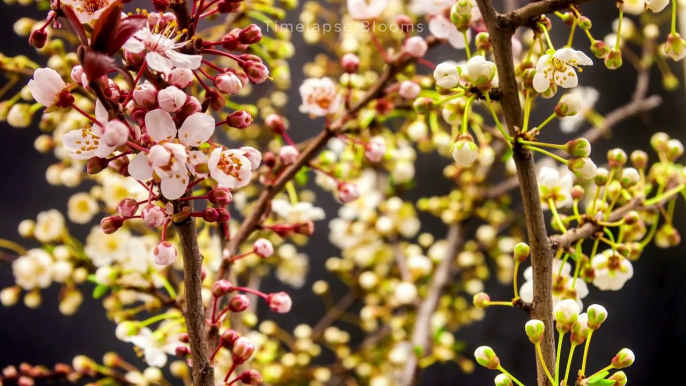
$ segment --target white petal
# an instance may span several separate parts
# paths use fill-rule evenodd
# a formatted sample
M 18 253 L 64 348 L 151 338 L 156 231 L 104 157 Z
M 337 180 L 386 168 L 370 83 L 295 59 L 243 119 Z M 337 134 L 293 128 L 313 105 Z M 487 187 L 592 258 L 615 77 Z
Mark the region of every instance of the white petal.
M 109 156 L 116 148 L 116 146 L 110 146 L 106 144 L 103 140 L 100 140 L 98 146 L 97 150 L 94 153 L 94 155 L 101 158 L 105 158 Z
M 533 85 L 535 90 L 539 93 L 543 93 L 548 90 L 550 86 L 550 82 L 545 76 L 542 72 L 536 72 L 536 73 L 533 79 Z
M 169 73 L 173 69 L 171 60 L 155 52 L 148 52 L 145 58 L 146 62 L 151 69 L 158 72 L 165 73 Z
M 147 132 L 153 141 L 158 142 L 165 140 L 172 140 L 176 135 L 175 124 L 169 113 L 161 109 L 157 109 L 147 113 L 145 116 L 145 123 Z
M 187 117 L 178 131 L 179 140 L 185 145 L 191 147 L 196 147 L 205 142 L 212 136 L 215 126 L 215 120 L 209 114 L 201 113 L 195 113 Z
M 168 50 L 164 52 L 174 66 L 179 68 L 196 69 L 200 67 L 202 59 L 202 55 L 189 55 L 180 53 L 173 50 Z
M 555 83 L 560 86 L 566 88 L 572 88 L 578 86 L 578 78 L 575 70 L 570 66 L 564 66 L 566 67 L 564 71 L 555 72 L 554 77 Z
M 126 51 L 132 53 L 138 53 L 142 52 L 145 48 L 145 44 L 138 39 L 137 39 L 135 35 L 133 37 L 129 38 L 122 48 Z
M 149 163 L 147 155 L 144 153 L 138 153 L 130 162 L 128 166 L 128 171 L 131 176 L 132 177 L 140 181 L 145 181 L 152 178 L 153 170 Z
M 165 198 L 170 200 L 174 200 L 180 198 L 185 192 L 187 188 L 189 181 L 188 173 L 186 171 L 186 175 L 176 175 L 171 178 L 165 178 L 161 179 L 161 191 Z

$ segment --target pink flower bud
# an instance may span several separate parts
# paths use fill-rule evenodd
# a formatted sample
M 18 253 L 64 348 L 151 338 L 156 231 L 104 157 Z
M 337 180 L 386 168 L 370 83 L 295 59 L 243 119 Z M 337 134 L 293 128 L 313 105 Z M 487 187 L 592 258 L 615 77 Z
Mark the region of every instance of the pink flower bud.
M 311 221 L 306 221 L 308 222 L 300 223 L 294 231 L 298 234 L 304 235 L 306 236 L 310 236 L 313 234 L 314 230 L 314 223 Z
M 360 60 L 358 56 L 352 53 L 346 53 L 341 59 L 341 63 L 343 68 L 345 72 L 350 74 L 354 73 L 358 70 L 359 66 Z
M 82 84 L 83 72 L 83 67 L 80 65 L 76 65 L 72 68 L 71 73 L 71 78 L 75 83 L 80 85 Z
M 175 348 L 175 355 L 182 358 L 187 356 L 190 355 L 190 351 L 188 347 L 186 346 L 179 346 Z
M 202 112 L 202 105 L 195 96 L 190 96 L 186 101 L 184 105 L 181 110 L 177 113 L 177 117 L 184 118 L 189 116 L 197 112 Z
M 405 42 L 404 47 L 404 51 L 409 55 L 415 58 L 420 58 L 424 56 L 428 50 L 428 46 L 425 40 L 420 36 L 415 36 L 408 38 Z
M 275 133 L 279 134 L 284 133 L 285 129 L 282 118 L 277 114 L 272 113 L 265 118 L 265 125 L 271 130 Z
M 248 45 L 258 43 L 262 37 L 262 33 L 260 27 L 254 24 L 251 24 L 240 32 L 238 36 L 240 42 Z
M 222 346 L 231 349 L 236 341 L 239 337 L 239 334 L 234 330 L 230 329 L 221 334 L 220 341 L 222 345 Z
M 148 205 L 144 207 L 141 213 L 142 218 L 149 226 L 153 227 L 157 227 L 161 226 L 164 222 L 166 215 L 163 208 L 152 204 L 148 204 Z
M 216 222 L 219 218 L 219 214 L 216 208 L 205 208 L 202 213 L 202 218 L 207 222 L 211 222 L 209 223 Z
M 115 119 L 115 120 L 108 121 L 102 129 L 101 140 L 105 142 L 109 146 L 113 146 L 117 147 L 123 145 L 127 142 L 129 134 L 129 128 L 125 124 L 120 121 Z
M 249 77 L 250 81 L 256 84 L 263 83 L 267 79 L 269 75 L 269 71 L 265 65 L 261 63 L 252 61 L 244 62 L 243 69 Z
M 232 194 L 229 189 L 220 187 L 214 189 L 209 192 L 208 196 L 208 200 L 212 203 L 220 206 L 224 206 L 232 202 Z
M 386 151 L 386 147 L 385 140 L 381 137 L 373 137 L 365 146 L 365 155 L 367 159 L 371 162 L 379 162 L 383 157 Z
M 237 75 L 232 72 L 226 72 L 215 77 L 214 83 L 218 90 L 223 93 L 231 95 L 235 95 L 240 92 L 243 87 L 243 85 Z
M 177 67 L 172 70 L 168 77 L 167 81 L 172 85 L 182 89 L 186 87 L 193 82 L 193 74 L 191 70 L 186 68 L 179 68 Z
M 188 333 L 182 332 L 184 333 L 180 333 L 178 337 L 179 337 L 179 341 L 185 343 L 189 343 L 190 339 Z
M 359 198 L 359 192 L 356 185 L 351 183 L 340 183 L 338 186 L 338 197 L 340 201 L 344 203 L 348 203 L 353 201 Z
M 412 31 L 413 27 L 412 20 L 408 15 L 403 14 L 396 16 L 396 22 L 401 28 L 403 32 L 407 33 Z
M 167 241 L 162 241 L 154 248 L 153 253 L 155 262 L 159 265 L 166 266 L 171 265 L 175 260 L 177 255 L 177 251 L 175 247 L 171 243 Z
M 238 36 L 243 31 L 237 28 L 231 31 L 225 35 L 222 39 L 222 47 L 230 51 L 243 51 L 247 49 L 249 45 L 240 43 Z M 219 2 L 218 7 L 221 11 L 222 3 L 227 4 L 231 7 L 230 3 L 223 0 Z
M 284 292 L 280 292 L 274 293 L 268 295 L 267 301 L 272 311 L 279 313 L 285 313 L 289 312 L 292 306 L 292 300 L 288 294 Z
M 284 165 L 290 165 L 294 163 L 299 155 L 299 151 L 293 146 L 288 145 L 282 147 L 279 151 L 279 157 L 281 161 Z
M 218 221 L 221 222 L 225 222 L 229 220 L 230 220 L 230 213 L 224 208 L 217 208 L 218 214 L 219 212 L 219 217 Z
M 404 81 L 400 83 L 399 91 L 399 95 L 403 98 L 410 100 L 413 100 L 417 98 L 421 90 L 420 86 L 416 83 L 412 81 Z
M 232 356 L 232 360 L 236 363 L 241 364 L 248 360 L 252 355 L 255 349 L 254 344 L 247 338 L 243 337 L 239 337 L 233 344 Z
M 247 385 L 259 385 L 261 384 L 263 380 L 260 373 L 256 370 L 255 369 L 251 369 L 246 371 L 239 375 L 238 379 L 243 383 Z
M 274 252 L 274 249 L 272 244 L 270 241 L 263 238 L 260 238 L 254 242 L 253 246 L 255 254 L 256 254 L 262 258 L 266 258 L 272 256 Z
M 47 40 L 48 35 L 44 29 L 39 29 L 32 32 L 31 33 L 29 39 L 29 44 L 35 48 L 40 49 L 44 47 Z
M 246 310 L 249 306 L 249 299 L 246 295 L 242 294 L 238 294 L 232 298 L 229 302 L 229 310 L 232 312 L 242 312 Z
M 252 147 L 245 146 L 238 149 L 244 154 L 244 155 L 251 163 L 251 169 L 256 171 L 260 164 L 262 159 L 262 155 L 260 151 Z
M 164 110 L 168 112 L 175 112 L 180 110 L 185 104 L 187 99 L 187 95 L 182 91 L 178 88 L 174 86 L 170 86 L 162 90 L 158 94 L 158 102 L 160 107 Z
M 130 217 L 135 215 L 137 211 L 139 206 L 135 199 L 128 198 L 121 200 L 117 207 L 117 212 L 121 215 L 125 217 Z
M 132 99 L 139 105 L 144 107 L 149 108 L 153 107 L 157 101 L 157 90 L 152 84 L 148 82 L 144 82 L 136 87 L 133 91 Z
M 231 291 L 232 287 L 230 283 L 226 280 L 222 279 L 217 281 L 212 285 L 212 293 L 214 297 L 220 297 L 225 295 Z
M 226 120 L 228 125 L 235 128 L 242 129 L 246 128 L 251 124 L 253 120 L 251 114 L 248 112 L 243 110 L 239 110 L 232 113 L 228 116 Z
M 100 225 L 104 233 L 108 234 L 112 234 L 118 230 L 122 226 L 124 222 L 123 218 L 120 216 L 109 216 L 101 219 Z

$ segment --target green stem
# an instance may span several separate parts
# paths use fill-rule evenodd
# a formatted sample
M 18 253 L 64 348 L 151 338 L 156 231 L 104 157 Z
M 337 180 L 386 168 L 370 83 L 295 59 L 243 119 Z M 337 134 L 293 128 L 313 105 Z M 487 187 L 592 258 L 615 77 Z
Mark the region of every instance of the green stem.
M 613 365 L 610 365 L 600 370 L 588 377 L 589 378 L 590 378 L 604 372 L 613 368 Z
M 530 93 L 526 91 L 525 98 L 525 106 L 524 110 L 523 127 L 522 131 L 526 133 L 528 129 L 529 115 L 530 117 L 532 99 Z
M 520 138 L 519 142 L 526 145 L 536 146 L 540 146 L 564 150 L 566 147 L 566 145 L 560 144 L 555 144 L 542 142 L 538 142 L 525 140 Z
M 554 219 L 557 224 L 557 225 L 563 233 L 564 233 L 568 232 L 562 221 L 558 213 L 555 203 L 552 198 L 548 198 L 548 204 L 551 211 Z
M 177 294 L 175 290 L 168 280 L 162 275 L 158 275 L 158 278 L 162 283 L 165 289 L 172 298 L 175 299 L 177 298 Z
M 451 100 L 455 99 L 459 97 L 464 96 L 464 90 L 458 90 L 458 92 L 454 94 L 449 95 L 441 99 L 434 101 L 433 104 L 435 106 L 439 106 L 444 103 Z
M 536 350 L 539 357 L 539 360 L 544 370 L 544 371 L 552 385 L 555 385 L 555 382 L 546 365 L 542 352 L 540 345 L 540 342 L 536 343 L 535 344 Z
M 551 122 L 551 121 L 557 117 L 557 115 L 556 113 L 552 113 L 549 117 L 538 126 L 535 129 L 539 131 L 546 125 Z
M 464 39 L 465 47 L 467 58 L 468 60 L 471 59 L 471 54 L 469 40 L 467 34 L 467 30 L 463 30 L 462 33 Z
M 150 325 L 156 322 L 160 321 L 176 316 L 180 316 L 175 314 L 169 313 L 163 313 L 165 314 L 160 314 L 140 322 L 139 325 L 142 327 Z
M 499 120 L 492 105 L 489 93 L 484 93 L 485 96 L 489 110 L 490 111 L 497 126 L 503 137 L 507 139 L 508 142 L 511 142 L 515 139 L 507 133 L 502 125 Z
M 549 156 L 565 164 L 568 164 L 568 161 L 554 154 L 534 146 L 529 145 L 525 145 L 524 148 L 541 153 Z
M 642 249 L 646 247 L 648 243 L 650 243 L 656 232 L 658 226 L 659 220 L 659 212 L 654 215 L 653 221 L 651 225 L 651 228 L 648 234 L 640 243 L 641 250 Z
M 571 28 L 569 36 L 566 47 L 571 47 L 572 45 L 573 39 L 577 24 L 577 20 L 578 19 L 574 18 Z
M 582 376 L 583 374 L 584 376 L 588 356 L 589 348 L 592 336 L 594 330 L 589 330 L 589 333 L 587 338 L 586 341 L 583 358 L 582 362 L 582 366 L 580 371 Z
M 574 351 L 576 346 L 576 344 L 572 343 L 569 355 L 566 369 L 565 376 L 562 382 L 562 385 L 566 386 L 568 384 L 566 384 L 568 377 L 570 369 Z
M 676 29 L 677 9 L 677 0 L 672 0 L 672 7 L 671 26 L 671 34 L 673 35 L 677 33 Z
M 547 43 L 550 49 L 554 49 L 554 47 L 552 43 L 547 29 L 545 25 L 541 23 L 538 23 L 539 28 L 541 28 L 542 29 Z
M 671 189 L 650 199 L 645 201 L 644 206 L 648 206 L 656 204 L 663 200 L 681 192 L 686 186 L 686 184 L 682 183 Z
M 621 38 L 621 33 L 623 21 L 623 14 L 624 10 L 623 9 L 623 5 L 620 4 L 619 9 L 619 21 L 616 36 L 617 34 L 617 37 L 614 48 L 617 50 L 619 49 Z
M 520 386 L 524 386 L 523 384 L 508 372 L 501 367 L 503 366 L 498 366 L 500 367 L 496 368 L 508 377 L 518 385 Z
M 514 293 L 514 297 L 515 299 L 519 299 L 517 282 L 518 276 L 518 271 L 520 264 L 519 260 L 515 262 L 513 278 Z
M 464 112 L 463 116 L 463 120 L 461 130 L 461 134 L 463 134 L 467 133 L 468 129 L 468 118 L 471 106 L 473 102 L 477 95 L 473 95 L 468 98 L 468 99 L 466 103 Z
M 559 332 L 559 337 L 557 350 L 555 368 L 555 380 L 554 385 L 559 385 L 559 368 L 561 356 L 561 351 L 563 342 L 563 338 L 565 334 L 566 333 Z

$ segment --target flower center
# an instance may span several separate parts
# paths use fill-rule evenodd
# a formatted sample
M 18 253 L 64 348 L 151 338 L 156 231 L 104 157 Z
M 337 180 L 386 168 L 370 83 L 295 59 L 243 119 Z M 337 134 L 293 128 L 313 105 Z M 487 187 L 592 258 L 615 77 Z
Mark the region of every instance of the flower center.
M 221 154 L 217 167 L 220 170 L 225 174 L 230 176 L 234 178 L 238 181 L 242 180 L 239 173 L 243 166 L 242 161 L 232 152 L 225 152 Z
M 100 10 L 108 6 L 108 2 L 104 0 L 81 0 L 80 5 L 76 7 L 76 11 L 80 13 L 86 13 L 91 15 Z
M 82 129 L 82 140 L 76 140 L 75 142 L 80 148 L 74 152 L 77 154 L 81 154 L 85 152 L 93 151 L 97 150 L 99 142 L 99 138 L 89 133 L 86 129 Z

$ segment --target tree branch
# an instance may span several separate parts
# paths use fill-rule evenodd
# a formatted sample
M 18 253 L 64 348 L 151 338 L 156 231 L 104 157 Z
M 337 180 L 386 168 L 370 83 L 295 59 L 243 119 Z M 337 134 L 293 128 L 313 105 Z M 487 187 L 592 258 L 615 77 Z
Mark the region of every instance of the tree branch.
M 592 0 L 545 0 L 532 2 L 520 8 L 502 15 L 498 15 L 496 19 L 499 24 L 511 27 L 520 27 L 528 25 L 531 20 L 545 14 L 566 9 L 571 5 L 579 5 L 583 3 L 591 1 Z
M 555 357 L 552 291 L 552 270 L 553 250 L 548 236 L 541 206 L 533 156 L 530 151 L 515 143 L 513 147 L 513 156 L 517 169 L 528 232 L 534 283 L 534 300 L 530 314 L 532 318 L 544 321 L 546 333 L 541 344 L 543 358 L 548 369 L 554 369 Z M 510 134 L 515 136 L 517 128 L 521 127 L 523 112 L 521 107 L 512 54 L 511 38 L 517 26 L 522 24 L 520 19 L 527 21 L 538 14 L 551 11 L 569 3 L 550 0 L 525 6 L 508 15 L 519 15 L 508 23 L 500 23 L 503 17 L 497 13 L 490 0 L 476 0 L 490 35 L 489 39 L 492 45 L 499 77 L 499 84 L 502 94 L 500 99 Z M 547 386 L 549 382 L 537 356 L 538 386 Z

